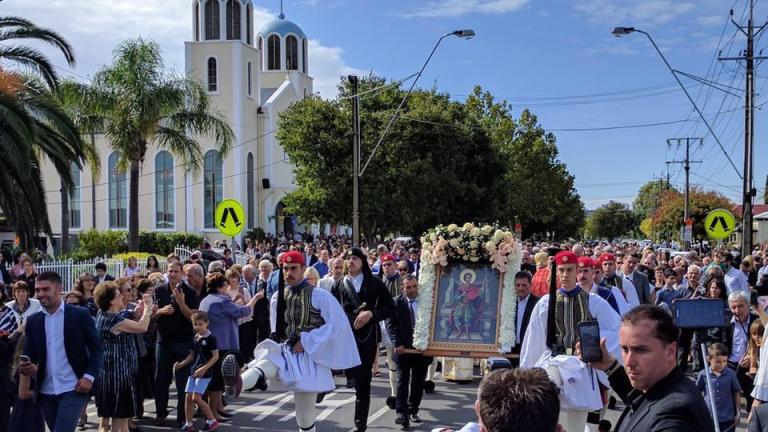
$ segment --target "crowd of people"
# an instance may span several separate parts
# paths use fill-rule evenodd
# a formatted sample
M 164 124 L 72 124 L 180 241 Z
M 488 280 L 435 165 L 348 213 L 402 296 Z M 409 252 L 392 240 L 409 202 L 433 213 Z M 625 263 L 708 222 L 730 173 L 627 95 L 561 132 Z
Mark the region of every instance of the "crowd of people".
M 333 374 L 345 374 L 348 387 L 356 390 L 354 429 L 366 431 L 372 378 L 379 375 L 379 356 L 386 357 L 391 394 L 387 402 L 396 412 L 396 424 L 405 428 L 422 422 L 419 413 L 423 392 L 433 390 L 434 360 L 411 351 L 419 294 L 420 253 L 416 241 L 389 241 L 374 248 L 354 247 L 346 236 L 246 240 L 242 248 L 251 259 L 246 266 L 233 263 L 228 245 L 218 244 L 226 253 L 212 256 L 206 243 L 189 257 L 167 256 L 164 273 L 154 258 L 143 268 L 133 259 L 116 279 L 98 264 L 94 274 L 80 274 L 71 291 L 65 291 L 59 274 L 35 271 L 32 261 L 21 255 L 18 267 L 4 270 L 0 304 L 0 429 L 35 431 L 70 431 L 96 421 L 100 431 L 137 431 L 146 398 L 155 400 L 154 425 L 170 427 L 169 387 L 176 387 L 175 427 L 185 430 L 214 430 L 232 417 L 225 400 L 241 391 L 266 390 L 271 379 L 294 391 L 296 418 L 300 430 L 315 430 L 315 405 L 335 387 Z M 512 352 L 517 371 L 487 376 L 481 387 L 476 405 L 478 424 L 468 424 L 466 430 L 508 430 L 507 424 L 550 424 L 514 419 L 522 414 L 496 408 L 531 403 L 536 397 L 501 389 L 511 381 L 546 380 L 530 390 L 552 394 L 548 385 L 559 387 L 557 399 L 544 408 L 555 413 L 553 428 L 514 430 L 582 430 L 591 412 L 595 424 L 617 396 L 632 411 L 622 416 L 615 430 L 656 430 L 664 424 L 672 430 L 711 430 L 704 363 L 717 390 L 715 408 L 722 431 L 735 429 L 742 409 L 748 413 L 768 399 L 768 354 L 761 352 L 767 319 L 760 297 L 768 292 L 768 265 L 763 266 L 764 250 L 742 257 L 726 249 L 685 253 L 634 244 L 562 244 L 555 255 L 548 244 L 523 243 L 521 271 L 514 276 L 518 296 L 517 343 Z M 724 325 L 705 329 L 675 329 L 671 315 L 677 300 L 715 297 L 723 301 L 728 318 Z M 579 359 L 578 323 L 596 320 L 603 340 L 603 361 L 581 368 L 569 358 Z M 664 409 L 681 409 L 681 405 L 650 403 L 670 391 L 681 393 L 691 416 L 666 415 Z M 642 403 L 653 405 L 659 414 L 644 418 L 632 418 Z M 95 403 L 98 419 L 87 419 L 87 404 Z M 552 277 L 558 288 L 553 301 L 549 299 Z M 768 423 L 757 409 L 751 421 Z M 703 343 L 709 349 L 706 358 L 697 347 Z M 196 414 L 206 419 L 195 426 Z

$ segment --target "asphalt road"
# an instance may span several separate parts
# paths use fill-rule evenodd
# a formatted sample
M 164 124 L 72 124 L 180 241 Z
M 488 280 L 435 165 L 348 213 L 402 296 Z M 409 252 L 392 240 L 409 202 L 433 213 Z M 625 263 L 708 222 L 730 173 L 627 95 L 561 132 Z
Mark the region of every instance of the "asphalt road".
M 230 422 L 224 424 L 218 430 L 226 432 L 238 430 L 255 431 L 297 431 L 292 393 L 272 391 L 257 392 L 242 393 L 238 399 L 230 402 L 226 409 L 236 413 Z M 408 430 L 415 432 L 430 431 L 434 428 L 445 427 L 460 429 L 465 423 L 477 420 L 473 407 L 480 378 L 477 368 L 475 378 L 471 383 L 446 382 L 440 379 L 440 373 L 436 378 L 436 391 L 431 394 L 425 394 L 419 415 L 423 419 L 423 424 L 412 424 Z M 344 376 L 336 377 L 337 389 L 328 395 L 318 407 L 317 431 L 353 431 L 354 389 L 346 389 Z M 395 424 L 395 412 L 386 406 L 385 401 L 390 392 L 384 358 L 380 357 L 382 377 L 373 379 L 371 407 L 369 415 L 369 431 L 398 431 L 402 428 Z M 146 417 L 137 424 L 145 431 L 159 431 L 178 430 L 175 426 L 175 407 L 170 413 L 166 427 L 153 426 L 154 410 L 153 401 L 149 400 L 145 404 Z M 85 431 L 97 431 L 96 408 L 92 400 L 88 408 L 89 422 Z M 619 401 L 615 410 L 606 410 L 606 418 L 615 424 L 623 408 Z M 195 424 L 198 429 L 203 427 L 204 421 L 198 417 Z M 738 432 L 746 431 L 744 418 Z M 175 395 L 171 394 L 170 404 L 175 406 Z M 596 431 L 596 426 L 591 426 L 590 431 Z

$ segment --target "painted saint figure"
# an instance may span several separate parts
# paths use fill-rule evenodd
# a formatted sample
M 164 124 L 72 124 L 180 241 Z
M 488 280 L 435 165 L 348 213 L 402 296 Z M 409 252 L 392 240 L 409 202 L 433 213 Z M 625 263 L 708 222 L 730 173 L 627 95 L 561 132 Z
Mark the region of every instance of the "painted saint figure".
M 475 283 L 477 277 L 476 272 L 470 269 L 466 269 L 460 273 L 459 284 L 456 294 L 452 302 L 452 310 L 448 328 L 449 337 L 459 339 L 463 337 L 470 338 L 472 328 L 477 322 L 481 315 L 482 309 L 482 299 L 481 295 L 482 289 L 480 285 Z

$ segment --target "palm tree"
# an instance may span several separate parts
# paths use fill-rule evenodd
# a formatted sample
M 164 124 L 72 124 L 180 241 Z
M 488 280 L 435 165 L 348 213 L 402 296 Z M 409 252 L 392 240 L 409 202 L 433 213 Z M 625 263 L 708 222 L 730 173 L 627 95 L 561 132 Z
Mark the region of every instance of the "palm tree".
M 72 48 L 64 38 L 50 30 L 38 27 L 29 21 L 18 17 L 0 17 L 0 153 L 2 157 L 0 163 L 0 205 L 19 236 L 23 247 L 29 249 L 37 232 L 51 233 L 47 212 L 45 192 L 40 170 L 42 157 L 49 158 L 62 180 L 63 189 L 71 187 L 70 163 L 75 162 L 80 168 L 88 151 L 85 146 L 72 119 L 63 111 L 51 94 L 57 87 L 58 76 L 48 58 L 38 50 L 21 45 L 8 44 L 8 42 L 28 39 L 51 45 L 61 52 L 69 65 L 74 65 L 74 56 Z M 12 67 L 26 71 L 29 75 L 14 71 Z
M 196 137 L 211 136 L 218 145 L 218 150 L 223 154 L 228 152 L 232 144 L 234 134 L 222 116 L 215 111 L 205 89 L 200 82 L 186 77 L 176 77 L 166 72 L 158 44 L 137 38 L 124 41 L 114 50 L 114 63 L 97 72 L 91 85 L 80 87 L 81 103 L 87 118 L 83 120 L 92 128 L 103 131 L 112 148 L 121 155 L 119 166 L 130 169 L 128 242 L 130 251 L 138 251 L 139 211 L 139 185 L 140 167 L 149 148 L 154 145 L 170 151 L 173 155 L 182 160 L 188 171 L 195 175 L 199 174 L 203 161 L 201 145 Z

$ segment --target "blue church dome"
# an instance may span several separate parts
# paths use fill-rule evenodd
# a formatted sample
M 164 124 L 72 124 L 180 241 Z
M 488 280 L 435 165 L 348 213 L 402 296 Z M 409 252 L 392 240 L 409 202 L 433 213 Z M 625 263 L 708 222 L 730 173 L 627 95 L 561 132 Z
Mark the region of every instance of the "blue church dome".
M 305 34 L 299 26 L 293 22 L 285 19 L 282 13 L 279 18 L 268 22 L 257 32 L 264 36 L 274 33 L 284 37 L 291 33 L 296 35 L 301 38 L 306 38 Z

